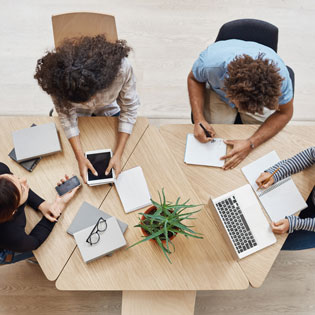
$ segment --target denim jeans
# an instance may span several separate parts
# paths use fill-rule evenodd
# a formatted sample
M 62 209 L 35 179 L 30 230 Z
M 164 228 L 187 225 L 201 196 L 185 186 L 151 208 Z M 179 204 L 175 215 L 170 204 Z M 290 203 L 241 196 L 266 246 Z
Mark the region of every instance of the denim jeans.
M 0 253 L 0 265 L 5 264 L 12 264 L 35 256 L 33 254 L 31 251 L 29 252 L 20 253 L 11 251 L 12 250 L 1 250 Z M 10 256 L 12 256 L 12 260 L 11 258 Z M 6 261 L 7 260 L 9 261 Z
M 301 250 L 306 249 L 315 248 L 315 232 L 310 231 L 298 230 L 299 231 L 295 231 L 289 235 L 284 244 L 281 250 Z M 312 201 L 312 192 L 311 194 L 307 200 L 307 203 L 308 207 L 302 211 L 300 212 L 299 217 L 304 219 L 305 218 L 315 218 L 315 206 Z

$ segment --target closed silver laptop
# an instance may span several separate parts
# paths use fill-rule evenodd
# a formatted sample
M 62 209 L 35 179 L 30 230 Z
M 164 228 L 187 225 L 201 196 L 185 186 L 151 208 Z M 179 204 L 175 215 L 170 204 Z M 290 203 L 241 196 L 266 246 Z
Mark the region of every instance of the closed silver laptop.
M 61 151 L 61 148 L 57 131 L 55 123 L 48 123 L 44 124 L 19 130 L 13 132 L 13 139 L 17 161 L 20 162 L 34 158 L 42 156 L 47 155 Z
M 248 184 L 214 199 L 210 198 L 209 203 L 210 208 L 213 212 L 221 227 L 227 241 L 229 243 L 234 255 L 237 259 L 241 259 L 266 247 L 275 243 L 276 239 L 257 199 L 250 185 Z

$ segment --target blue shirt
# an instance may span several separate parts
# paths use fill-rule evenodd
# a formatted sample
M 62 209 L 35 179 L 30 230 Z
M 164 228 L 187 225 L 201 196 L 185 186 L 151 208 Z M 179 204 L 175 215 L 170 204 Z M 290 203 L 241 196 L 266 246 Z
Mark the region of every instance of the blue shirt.
M 279 74 L 283 79 L 281 89 L 282 94 L 279 98 L 279 106 L 287 103 L 293 98 L 293 92 L 292 83 L 286 66 L 283 61 L 275 51 L 266 46 L 253 42 L 231 39 L 232 40 L 219 41 L 209 46 L 203 51 L 193 65 L 192 71 L 196 81 L 208 83 L 215 92 L 219 95 L 222 100 L 233 108 L 236 106 L 226 97 L 226 93 L 222 90 L 224 86 L 224 79 L 227 75 L 227 65 L 237 56 L 246 54 L 255 59 L 257 58 L 259 53 L 265 54 L 263 58 L 266 59 L 272 60 L 279 69 Z

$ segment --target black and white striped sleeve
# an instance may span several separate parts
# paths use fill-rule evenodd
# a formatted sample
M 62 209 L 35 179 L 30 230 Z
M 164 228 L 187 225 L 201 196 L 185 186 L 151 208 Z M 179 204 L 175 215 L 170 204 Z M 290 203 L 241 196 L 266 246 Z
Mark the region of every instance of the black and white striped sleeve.
M 315 147 L 311 147 L 307 149 L 290 158 L 286 160 L 282 160 L 265 171 L 272 174 L 278 167 L 280 167 L 279 171 L 275 174 L 273 175 L 275 182 L 277 182 L 291 175 L 299 172 L 315 164 Z
M 285 217 L 289 220 L 289 231 L 287 232 L 291 233 L 296 230 L 303 230 L 315 232 L 315 218 L 308 218 L 302 219 L 296 216 L 293 215 Z

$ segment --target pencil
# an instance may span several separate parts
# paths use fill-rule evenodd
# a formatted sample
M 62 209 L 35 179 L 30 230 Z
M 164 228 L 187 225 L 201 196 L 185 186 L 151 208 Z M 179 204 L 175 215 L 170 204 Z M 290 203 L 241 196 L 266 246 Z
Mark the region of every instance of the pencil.
M 262 188 L 260 187 L 268 183 L 274 174 L 280 170 L 280 167 L 278 167 L 270 176 L 263 181 L 262 182 L 260 186 L 258 187 L 257 191 L 260 189 Z

